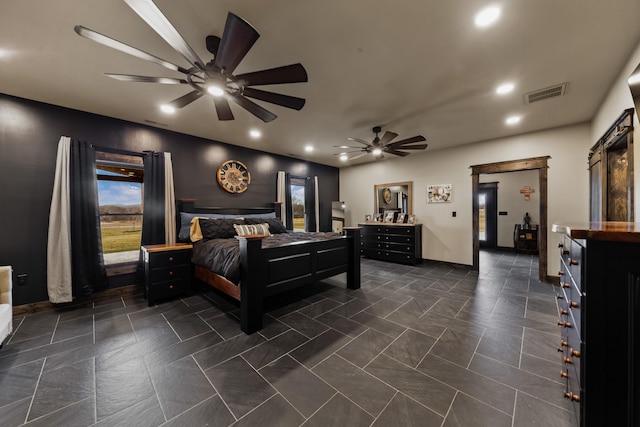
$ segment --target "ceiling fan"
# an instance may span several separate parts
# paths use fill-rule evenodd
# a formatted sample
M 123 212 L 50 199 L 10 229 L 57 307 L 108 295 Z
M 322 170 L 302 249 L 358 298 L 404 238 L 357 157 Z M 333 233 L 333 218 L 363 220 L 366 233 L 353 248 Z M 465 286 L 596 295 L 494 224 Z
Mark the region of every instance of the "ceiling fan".
M 398 136 L 398 134 L 387 130 L 381 138 L 377 135 L 381 132 L 381 127 L 377 126 L 372 129 L 376 136 L 371 143 L 358 138 L 346 138 L 350 141 L 353 141 L 364 145 L 363 147 L 359 146 L 350 146 L 342 145 L 333 147 L 349 149 L 358 149 L 356 150 L 337 154 L 342 156 L 346 155 L 348 160 L 353 160 L 364 156 L 370 153 L 377 158 L 383 158 L 383 153 L 387 153 L 403 157 L 411 154 L 403 150 L 423 150 L 427 148 L 428 144 L 414 144 L 417 142 L 426 141 L 425 136 L 419 135 L 406 139 L 394 142 L 390 142 Z M 352 157 L 347 157 L 351 153 L 360 153 Z
M 166 41 L 188 61 L 190 68 L 185 68 L 133 47 L 80 25 L 75 26 L 75 32 L 79 35 L 109 47 L 139 58 L 153 62 L 166 68 L 185 74 L 184 78 L 157 77 L 123 74 L 105 73 L 109 77 L 122 81 L 169 84 L 186 84 L 192 87 L 192 91 L 166 104 L 171 108 L 180 109 L 205 95 L 212 95 L 217 115 L 219 120 L 233 120 L 234 116 L 229 105 L 230 100 L 265 122 L 273 121 L 277 116 L 248 98 L 256 99 L 296 110 L 301 110 L 305 103 L 305 99 L 257 89 L 250 86 L 308 82 L 306 70 L 300 63 L 237 75 L 233 74 L 236 68 L 260 36 L 258 32 L 245 20 L 230 12 L 227 17 L 222 37 L 210 35 L 206 37 L 206 49 L 215 57 L 206 63 L 196 54 L 174 27 L 151 0 L 124 0 L 126 4 Z

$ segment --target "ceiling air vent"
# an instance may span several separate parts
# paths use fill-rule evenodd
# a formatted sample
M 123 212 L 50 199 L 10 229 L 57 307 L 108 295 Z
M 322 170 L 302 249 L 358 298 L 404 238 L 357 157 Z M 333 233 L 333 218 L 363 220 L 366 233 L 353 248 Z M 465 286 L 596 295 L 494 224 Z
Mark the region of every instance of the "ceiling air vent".
M 524 99 L 524 103 L 528 104 L 550 98 L 555 97 L 561 96 L 565 94 L 568 83 L 564 83 L 558 85 L 538 90 L 525 94 Z

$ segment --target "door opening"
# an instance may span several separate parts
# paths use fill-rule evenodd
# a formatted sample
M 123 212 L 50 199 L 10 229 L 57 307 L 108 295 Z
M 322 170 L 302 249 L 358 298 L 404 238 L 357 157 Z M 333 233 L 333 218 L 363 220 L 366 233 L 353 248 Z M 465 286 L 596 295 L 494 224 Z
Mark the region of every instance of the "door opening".
M 497 248 L 497 183 L 481 183 L 479 186 L 478 196 L 479 214 L 479 223 L 478 234 L 479 246 L 482 248 Z

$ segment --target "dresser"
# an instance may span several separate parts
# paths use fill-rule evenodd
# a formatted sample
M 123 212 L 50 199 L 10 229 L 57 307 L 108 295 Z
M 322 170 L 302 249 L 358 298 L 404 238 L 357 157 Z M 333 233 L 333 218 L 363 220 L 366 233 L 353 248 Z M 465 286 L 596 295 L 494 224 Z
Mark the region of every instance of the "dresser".
M 422 260 L 422 224 L 362 223 L 357 225 L 361 228 L 361 255 L 369 258 L 399 263 L 416 264 Z
M 562 233 L 560 248 L 560 291 L 557 295 L 561 336 L 558 348 L 562 365 L 561 376 L 566 382 L 564 397 L 572 401 L 574 410 L 581 426 L 640 426 L 640 317 L 640 223 L 592 223 L 583 224 L 553 224 L 552 231 Z
M 148 306 L 154 305 L 157 299 L 161 299 L 178 296 L 184 294 L 189 294 L 191 290 L 191 266 L 190 262 L 192 245 L 179 243 L 175 244 L 164 244 L 148 245 L 142 246 L 144 260 L 145 280 L 145 295 L 148 300 Z

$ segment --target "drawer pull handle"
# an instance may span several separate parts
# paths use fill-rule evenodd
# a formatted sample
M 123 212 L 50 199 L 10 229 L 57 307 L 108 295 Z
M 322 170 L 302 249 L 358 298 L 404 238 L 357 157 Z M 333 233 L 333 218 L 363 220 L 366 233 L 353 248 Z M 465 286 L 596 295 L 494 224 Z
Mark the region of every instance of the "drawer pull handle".
M 570 355 L 574 357 L 579 358 L 581 354 L 580 351 L 574 350 L 575 349 L 570 349 Z
M 573 364 L 573 360 L 571 358 L 565 357 L 564 356 L 563 361 L 566 364 Z
M 173 271 L 170 271 L 169 274 L 171 277 L 173 275 Z
M 562 282 L 562 287 L 565 288 L 570 288 L 571 286 L 571 284 L 566 282 Z
M 558 294 L 557 293 L 556 298 L 560 300 L 564 299 L 564 296 L 562 294 Z
M 169 261 L 171 262 L 175 260 L 174 259 L 173 257 L 169 257 Z
M 558 246 L 558 248 L 563 248 L 564 244 L 563 246 L 563 243 L 559 243 Z
M 564 255 L 569 254 L 569 250 L 565 249 L 562 251 Z
M 570 266 L 571 265 L 578 265 L 579 263 L 580 262 L 576 259 L 569 259 Z
M 566 328 L 572 328 L 572 324 L 569 322 L 560 321 L 559 320 L 558 325 Z
M 169 289 L 173 289 L 174 287 L 174 285 L 169 285 Z
M 560 315 L 567 315 L 569 314 L 567 310 L 565 309 L 560 309 Z
M 574 301 L 569 301 L 569 307 L 573 308 L 577 308 L 579 307 L 579 303 L 578 303 Z
M 567 341 L 564 341 L 562 339 L 560 345 L 564 347 L 568 347 L 568 345 L 569 345 Z
M 561 371 L 560 374 L 561 377 L 564 378 L 569 378 L 568 372 Z
M 564 397 L 568 399 L 576 402 L 580 402 L 580 396 L 571 392 L 566 392 L 564 395 Z
M 563 272 L 562 270 L 558 272 L 559 276 L 565 275 L 564 274 L 564 270 Z

